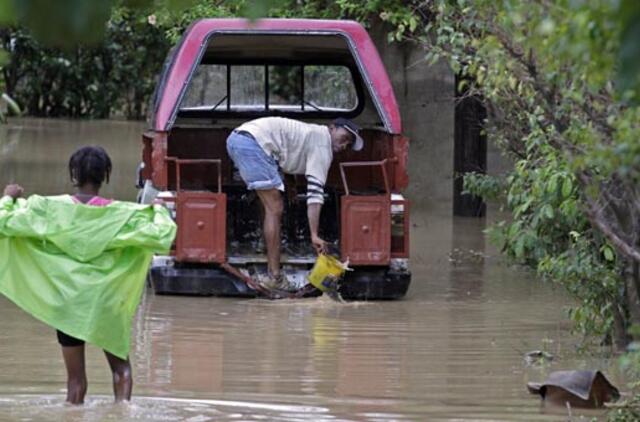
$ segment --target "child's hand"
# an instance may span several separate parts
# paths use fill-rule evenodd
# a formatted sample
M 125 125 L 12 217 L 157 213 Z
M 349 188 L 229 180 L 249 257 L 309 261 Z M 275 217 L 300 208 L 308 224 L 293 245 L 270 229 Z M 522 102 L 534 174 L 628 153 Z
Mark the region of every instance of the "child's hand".
M 166 204 L 164 200 L 160 198 L 156 198 L 152 201 L 152 205 L 157 205 L 166 206 Z
M 21 197 L 24 191 L 24 190 L 20 185 L 16 184 L 10 184 L 5 187 L 4 191 L 4 195 L 12 197 L 14 199 Z

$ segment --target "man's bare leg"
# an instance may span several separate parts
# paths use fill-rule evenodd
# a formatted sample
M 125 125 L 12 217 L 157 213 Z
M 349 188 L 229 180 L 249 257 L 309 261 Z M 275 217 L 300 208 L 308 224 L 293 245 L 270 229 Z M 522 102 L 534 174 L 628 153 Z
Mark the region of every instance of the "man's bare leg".
M 256 190 L 257 193 L 264 207 L 265 212 L 263 224 L 263 229 L 267 251 L 268 269 L 271 275 L 275 277 L 279 276 L 280 272 L 281 222 L 284 207 L 281 192 L 276 189 L 270 189 L 268 190 Z
M 82 404 L 87 390 L 87 381 L 85 369 L 85 345 L 80 345 L 78 346 L 62 346 L 62 352 L 64 361 L 67 372 L 67 396 L 66 401 L 72 404 Z
M 112 372 L 114 396 L 116 402 L 124 401 L 130 401 L 132 392 L 132 375 L 131 366 L 129 360 L 124 360 L 106 351 L 105 354 Z

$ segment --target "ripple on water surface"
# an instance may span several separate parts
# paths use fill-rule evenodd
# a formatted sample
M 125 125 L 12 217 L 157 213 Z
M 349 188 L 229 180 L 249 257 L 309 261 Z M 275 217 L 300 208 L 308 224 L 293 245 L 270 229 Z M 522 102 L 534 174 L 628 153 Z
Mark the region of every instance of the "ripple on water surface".
M 428 402 L 361 399 L 322 399 L 326 405 L 313 404 L 310 398 L 298 398 L 297 402 L 289 404 L 280 402 L 254 401 L 261 398 L 266 401 L 268 397 L 255 397 L 251 400 L 197 399 L 137 396 L 130 403 L 114 403 L 110 396 L 92 396 L 81 406 L 72 406 L 63 403 L 64 398 L 60 395 L 18 395 L 0 396 L 0 421 L 63 421 L 67 422 L 152 421 L 179 421 L 197 422 L 220 421 L 320 421 L 385 421 L 424 420 L 425 413 L 429 415 L 428 420 L 457 421 L 465 420 L 510 421 L 516 420 L 537 421 L 566 420 L 567 409 L 556 407 L 543 407 L 537 404 L 537 411 L 533 413 L 532 404 L 513 400 L 497 403 L 465 403 L 447 403 L 447 397 L 435 396 Z M 591 420 L 603 415 L 603 411 L 587 411 L 577 415 L 574 420 Z M 451 406 L 456 406 L 456 412 L 451 413 Z M 397 407 L 397 411 L 384 410 Z M 288 399 L 296 400 L 295 396 Z

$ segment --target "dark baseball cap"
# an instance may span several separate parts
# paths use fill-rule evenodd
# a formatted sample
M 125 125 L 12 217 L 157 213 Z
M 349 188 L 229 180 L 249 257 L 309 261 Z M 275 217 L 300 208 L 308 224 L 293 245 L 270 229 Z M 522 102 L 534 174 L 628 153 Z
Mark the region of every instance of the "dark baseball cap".
M 354 135 L 355 140 L 352 144 L 352 150 L 357 151 L 361 151 L 364 145 L 364 141 L 359 134 L 360 127 L 350 120 L 345 118 L 338 118 L 333 121 L 334 127 L 342 127 Z

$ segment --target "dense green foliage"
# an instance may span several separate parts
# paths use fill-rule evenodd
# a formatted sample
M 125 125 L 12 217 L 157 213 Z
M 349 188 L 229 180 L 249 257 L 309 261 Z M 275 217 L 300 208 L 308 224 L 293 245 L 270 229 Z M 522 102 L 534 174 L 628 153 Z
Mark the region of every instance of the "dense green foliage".
M 472 2 L 458 1 L 455 8 L 445 1 L 433 5 L 427 12 L 438 17 L 425 24 L 430 38 L 415 37 L 431 46 L 430 57 L 448 59 L 452 68 L 473 82 L 467 88 L 467 93 L 483 98 L 490 114 L 486 127 L 488 133 L 516 162 L 513 172 L 505 178 L 501 193 L 514 219 L 495 226 L 490 233 L 506 253 L 522 263 L 535 266 L 542 275 L 563 284 L 579 301 L 571 315 L 586 334 L 611 334 L 620 348 L 627 344 L 630 326 L 636 322 L 637 274 L 640 229 L 637 185 L 640 174 L 640 111 L 624 102 L 634 95 L 629 92 L 615 93 L 614 86 L 621 27 L 617 8 L 609 1 L 575 2 Z M 483 185 L 470 179 L 470 189 Z M 635 279 L 627 283 L 628 273 Z
M 4 47 L 12 53 L 9 63 L 2 69 L 8 93 L 20 103 L 29 115 L 40 116 L 98 117 L 103 118 L 116 114 L 138 119 L 143 118 L 148 99 L 154 88 L 156 75 L 169 47 L 163 31 L 147 22 L 147 17 L 124 9 L 116 9 L 106 27 L 105 38 L 98 44 L 62 49 L 44 47 L 21 28 L 11 28 L 0 31 L 0 36 Z
M 190 5 L 192 0 L 106 0 L 98 2 L 89 2 L 82 0 L 59 0 L 55 2 L 40 0 L 8 0 L 0 2 L 0 37 L 2 44 L 0 51 L 1 88 L 25 107 L 28 114 L 39 116 L 106 117 L 116 114 L 138 119 L 143 117 L 148 99 L 155 84 L 155 76 L 170 45 L 163 31 L 147 22 L 147 15 L 157 9 L 176 12 Z M 19 112 L 17 105 L 6 94 L 3 99 L 14 113 Z
M 485 132 L 516 164 L 511 172 L 497 179 L 482 175 L 466 176 L 466 188 L 476 194 L 500 198 L 513 217 L 490 228 L 490 235 L 514 261 L 533 267 L 545 278 L 561 285 L 577 300 L 570 313 L 578 329 L 588 336 L 610 341 L 621 351 L 628 346 L 627 369 L 634 371 L 638 369 L 638 332 L 633 327 L 640 324 L 640 190 L 640 114 L 636 81 L 622 67 L 631 65 L 621 52 L 627 47 L 630 20 L 620 14 L 633 8 L 630 2 L 613 3 L 605 0 L 544 2 L 442 0 L 423 5 L 419 12 L 425 18 L 416 29 L 397 33 L 396 37 L 407 37 L 429 47 L 428 60 L 447 60 L 466 86 L 460 90 L 483 100 L 489 116 L 485 124 Z M 637 409 L 637 401 L 632 401 L 632 410 L 617 410 L 615 415 L 623 420 Z

